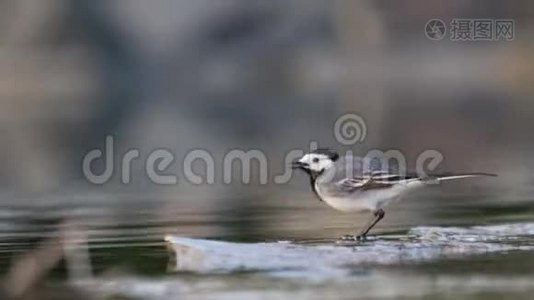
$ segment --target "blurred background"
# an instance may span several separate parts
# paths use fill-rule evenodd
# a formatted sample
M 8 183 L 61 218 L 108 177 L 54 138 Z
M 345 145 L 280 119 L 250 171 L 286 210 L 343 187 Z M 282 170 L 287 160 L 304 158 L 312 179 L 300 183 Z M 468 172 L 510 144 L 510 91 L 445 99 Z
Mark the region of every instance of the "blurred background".
M 94 267 L 98 270 L 121 266 L 143 272 L 163 273 L 165 257 L 161 237 L 169 232 L 187 236 L 236 240 L 263 240 L 333 238 L 350 232 L 365 222 L 368 215 L 347 215 L 332 210 L 313 198 L 304 174 L 296 174 L 288 184 L 259 183 L 257 165 L 252 164 L 252 183 L 223 184 L 221 167 L 225 154 L 233 149 L 260 150 L 268 156 L 269 179 L 286 169 L 285 155 L 292 149 L 309 149 L 310 141 L 317 141 L 320 146 L 363 154 L 370 149 L 401 149 L 412 168 L 418 154 L 427 149 L 438 149 L 445 158 L 440 170 L 498 172 L 498 179 L 453 183 L 420 191 L 393 208 L 376 232 L 394 232 L 415 225 L 466 225 L 531 219 L 534 212 L 532 191 L 534 105 L 533 68 L 534 3 L 527 1 L 328 1 L 324 0 L 264 1 L 229 0 L 225 1 L 150 1 L 4 0 L 0 2 L 0 138 L 0 264 L 4 274 L 16 256 L 35 247 L 37 241 L 55 236 L 64 219 L 73 220 L 88 230 Z M 438 17 L 448 26 L 456 18 L 514 19 L 515 35 L 514 41 L 450 41 L 450 31 L 443 40 L 430 40 L 425 34 L 425 23 Z M 87 182 L 82 173 L 82 159 L 91 149 L 103 149 L 107 135 L 114 136 L 114 172 L 110 181 L 100 186 Z M 216 170 L 215 184 L 194 185 L 183 178 L 182 162 L 188 151 L 201 148 L 214 155 Z M 143 162 L 154 149 L 168 149 L 177 158 L 165 173 L 178 175 L 178 184 L 163 186 L 149 182 Z M 357 113 L 367 121 L 367 137 L 362 143 L 346 146 L 337 142 L 332 131 L 337 118 L 347 113 Z M 121 156 L 132 148 L 138 149 L 141 157 L 133 162 L 131 183 L 121 183 Z M 98 162 L 94 173 L 103 171 Z

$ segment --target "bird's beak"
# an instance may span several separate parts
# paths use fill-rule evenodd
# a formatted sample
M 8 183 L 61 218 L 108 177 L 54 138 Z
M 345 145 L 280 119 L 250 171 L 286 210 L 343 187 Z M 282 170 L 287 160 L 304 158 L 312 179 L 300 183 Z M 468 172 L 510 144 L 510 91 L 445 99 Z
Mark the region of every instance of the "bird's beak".
M 296 161 L 292 163 L 291 168 L 294 169 L 307 169 L 308 165 L 309 166 L 307 163 L 305 163 L 298 161 Z

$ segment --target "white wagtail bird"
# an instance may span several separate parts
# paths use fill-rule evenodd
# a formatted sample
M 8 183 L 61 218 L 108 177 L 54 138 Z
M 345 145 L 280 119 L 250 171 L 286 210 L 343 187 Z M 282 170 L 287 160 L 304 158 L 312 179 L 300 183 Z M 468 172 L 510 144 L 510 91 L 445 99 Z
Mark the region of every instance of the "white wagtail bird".
M 319 149 L 305 155 L 297 161 L 293 162 L 292 168 L 301 170 L 309 174 L 312 191 L 319 199 L 335 209 L 345 212 L 372 212 L 373 216 L 356 236 L 349 235 L 341 238 L 347 240 L 357 240 L 364 239 L 368 232 L 385 216 L 384 207 L 389 204 L 399 199 L 407 192 L 415 188 L 422 187 L 428 184 L 448 180 L 485 176 L 496 176 L 495 174 L 483 173 L 474 173 L 454 174 L 448 173 L 419 176 L 415 173 L 397 172 L 390 168 L 382 170 L 379 165 L 368 163 L 363 159 L 349 156 L 340 158 L 337 152 L 327 149 Z

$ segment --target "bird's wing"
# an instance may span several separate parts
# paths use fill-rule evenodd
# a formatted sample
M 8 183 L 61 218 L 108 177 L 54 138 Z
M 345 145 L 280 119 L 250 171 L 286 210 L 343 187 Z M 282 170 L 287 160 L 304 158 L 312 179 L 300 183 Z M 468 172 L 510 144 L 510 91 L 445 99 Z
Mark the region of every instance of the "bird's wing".
M 359 190 L 362 191 L 376 189 L 382 189 L 391 187 L 396 184 L 400 184 L 419 179 L 416 175 L 406 175 L 402 176 L 398 174 L 383 172 L 385 171 L 376 171 L 360 176 L 350 178 L 346 178 L 341 180 L 337 183 L 340 187 L 351 192 Z
M 425 177 L 420 177 L 413 173 L 402 175 L 379 171 L 381 172 L 375 172 L 357 177 L 343 179 L 336 183 L 343 189 L 350 192 L 371 190 L 388 188 L 395 185 L 406 184 L 410 184 L 416 182 L 429 183 L 447 180 L 459 179 L 475 177 L 490 176 L 496 176 L 495 174 L 485 173 L 471 173 L 453 174 L 449 173 L 437 174 Z
M 361 177 L 347 178 L 342 180 L 337 184 L 344 190 L 352 192 L 357 191 L 361 191 L 374 189 L 378 189 L 387 188 L 392 186 L 396 183 L 385 180 L 378 180 L 371 176 L 367 176 L 365 177 Z
M 352 178 L 347 178 L 340 180 L 337 184 L 345 188 L 351 189 L 360 188 L 366 184 L 372 179 L 369 177 L 356 177 Z
M 395 166 L 383 166 L 379 160 L 365 157 L 361 157 L 345 156 L 336 163 L 335 175 L 332 181 L 339 188 L 345 191 L 350 192 L 365 190 L 387 188 L 396 185 L 407 184 L 412 186 L 412 183 L 430 183 L 456 179 L 485 176 L 495 176 L 495 174 L 483 173 L 463 173 L 455 174 L 451 173 L 429 174 L 421 176 L 414 172 L 407 172 L 396 169 Z M 351 175 L 347 176 L 350 170 Z

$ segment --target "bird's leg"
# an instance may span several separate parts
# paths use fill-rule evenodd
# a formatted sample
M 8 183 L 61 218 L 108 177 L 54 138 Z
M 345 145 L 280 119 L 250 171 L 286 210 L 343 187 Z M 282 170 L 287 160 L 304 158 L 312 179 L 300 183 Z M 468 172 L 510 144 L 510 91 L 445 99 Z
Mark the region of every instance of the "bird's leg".
M 361 230 L 359 234 L 355 236 L 350 235 L 346 235 L 341 237 L 341 240 L 360 240 L 365 239 L 366 236 L 369 231 L 385 216 L 385 211 L 382 209 L 377 209 L 373 214 L 373 216 Z
M 359 234 L 355 237 L 359 240 L 364 239 L 369 231 L 385 216 L 385 213 L 383 209 L 379 209 L 374 212 L 373 220 L 372 218 L 365 227 L 363 227 Z

